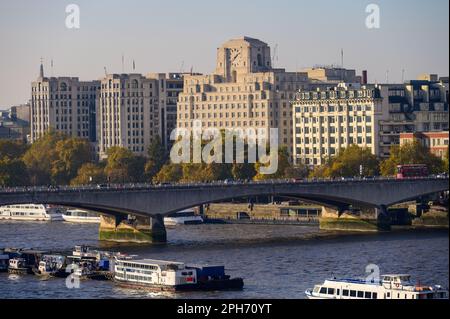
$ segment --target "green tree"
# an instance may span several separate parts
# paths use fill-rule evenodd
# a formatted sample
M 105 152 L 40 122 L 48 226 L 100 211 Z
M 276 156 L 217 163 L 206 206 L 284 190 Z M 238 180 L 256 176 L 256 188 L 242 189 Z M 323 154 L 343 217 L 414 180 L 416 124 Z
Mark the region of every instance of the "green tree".
M 325 164 L 318 168 L 314 169 L 310 176 L 315 177 L 320 177 L 324 178 L 335 177 L 349 177 L 358 176 L 362 173 L 363 176 L 374 176 L 379 174 L 379 162 L 376 156 L 372 154 L 370 149 L 360 147 L 354 144 L 346 148 L 341 149 L 337 155 L 328 159 Z M 363 170 L 361 171 L 361 165 Z
M 160 137 L 156 136 L 153 140 L 148 149 L 148 160 L 145 165 L 145 172 L 146 178 L 151 180 L 161 169 L 168 160 L 168 153 L 163 144 Z
M 162 168 L 156 175 L 153 179 L 153 182 L 157 183 L 166 182 L 173 183 L 178 182 L 182 179 L 183 175 L 183 169 L 181 165 L 179 164 L 174 164 L 170 163 L 172 164 L 167 164 L 162 167 Z
M 109 182 L 114 183 L 118 183 L 139 182 L 143 181 L 145 177 L 144 174 L 145 159 L 143 157 L 134 155 L 129 149 L 121 147 L 113 147 L 108 149 L 107 154 L 108 157 L 106 163 L 105 172 Z
M 237 180 L 241 180 L 252 179 L 254 178 L 256 174 L 255 165 L 246 162 L 244 163 L 234 163 L 232 166 L 231 172 L 233 179 Z
M 11 159 L 5 156 L 0 161 L 0 186 L 7 187 L 23 186 L 27 186 L 29 183 L 29 177 L 25 165 L 21 159 Z
M 22 157 L 27 150 L 28 149 L 28 145 L 22 142 L 18 141 L 14 141 L 6 139 L 0 139 L 0 159 L 6 157 L 13 159 L 17 159 Z
M 103 166 L 97 164 L 91 163 L 84 163 L 78 171 L 76 177 L 71 181 L 71 185 L 75 186 L 80 185 L 98 184 L 105 183 L 107 180 Z
M 444 168 L 444 163 L 440 158 L 431 153 L 429 149 L 421 144 L 418 140 L 413 142 L 404 144 L 400 146 L 396 145 L 391 147 L 390 153 L 390 157 L 382 162 L 380 165 L 381 174 L 384 176 L 392 176 L 396 174 L 396 168 L 398 165 L 417 164 L 426 164 L 430 173 L 440 173 Z
M 23 156 L 23 160 L 27 168 L 30 179 L 30 183 L 33 185 L 49 185 L 52 181 L 52 167 L 54 162 L 58 160 L 58 153 L 56 149 L 57 142 L 64 140 L 66 136 L 60 133 L 54 131 L 50 131 L 31 145 L 31 146 Z
M 443 160 L 443 172 L 449 173 L 449 147 L 447 147 L 446 153 Z
M 287 146 L 281 146 L 278 151 L 278 167 L 276 173 L 270 175 L 261 173 L 261 167 L 265 165 L 262 164 L 258 161 L 255 165 L 255 169 L 257 173 L 254 178 L 255 180 L 259 180 L 278 179 L 286 178 L 286 174 L 287 170 L 291 167 L 290 158 L 287 148 Z
M 56 144 L 57 159 L 52 164 L 51 172 L 52 182 L 58 185 L 64 185 L 69 184 L 71 180 L 77 176 L 78 171 L 82 166 L 84 164 L 92 160 L 93 156 L 90 144 L 87 140 L 78 138 L 68 138 L 58 141 Z

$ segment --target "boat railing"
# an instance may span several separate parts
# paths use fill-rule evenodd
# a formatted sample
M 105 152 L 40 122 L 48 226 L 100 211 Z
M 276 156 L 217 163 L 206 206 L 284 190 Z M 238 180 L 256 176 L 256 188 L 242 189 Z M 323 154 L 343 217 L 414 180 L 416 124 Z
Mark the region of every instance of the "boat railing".
M 333 279 L 328 279 L 328 281 L 337 282 L 341 282 L 359 284 L 378 285 L 382 284 L 381 283 L 381 281 L 373 280 L 374 281 L 369 281 L 365 279 L 345 278 L 340 279 L 336 278 L 331 278 Z

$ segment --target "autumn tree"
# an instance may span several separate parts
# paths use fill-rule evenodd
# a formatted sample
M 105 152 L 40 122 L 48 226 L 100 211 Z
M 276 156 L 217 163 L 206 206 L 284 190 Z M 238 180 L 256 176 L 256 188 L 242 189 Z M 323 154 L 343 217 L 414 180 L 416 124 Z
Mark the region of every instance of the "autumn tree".
M 76 177 L 72 180 L 70 184 L 74 186 L 81 185 L 98 184 L 105 183 L 107 180 L 104 168 L 101 164 L 88 163 L 84 163 L 78 171 Z
M 268 165 L 262 164 L 259 160 L 255 165 L 255 169 L 257 173 L 254 179 L 257 180 L 280 179 L 286 178 L 286 174 L 287 170 L 291 168 L 290 157 L 288 151 L 287 146 L 281 146 L 278 151 L 278 166 L 276 172 L 273 174 L 263 174 L 261 170 L 262 167 Z M 259 153 L 258 156 L 262 156 Z
M 183 175 L 183 170 L 181 165 L 179 164 L 175 164 L 171 163 L 163 166 L 161 170 L 154 176 L 153 181 L 153 182 L 158 183 L 164 182 L 173 183 L 178 182 L 182 179 Z
M 133 152 L 126 148 L 120 147 L 112 147 L 107 150 L 107 155 L 108 157 L 106 162 L 105 173 L 107 177 L 109 182 L 114 183 L 143 182 L 145 178 L 144 174 L 145 158 L 133 154 Z
M 52 167 L 54 162 L 58 160 L 58 154 L 56 148 L 57 143 L 67 137 L 59 132 L 51 131 L 33 143 L 24 155 L 23 160 L 27 168 L 30 179 L 31 185 L 49 185 L 52 181 Z
M 317 168 L 311 173 L 311 177 L 331 178 L 338 177 L 349 177 L 360 176 L 362 172 L 362 176 L 374 176 L 379 174 L 379 162 L 376 156 L 372 154 L 371 150 L 368 148 L 359 147 L 358 145 L 354 144 L 346 148 L 341 149 L 335 157 L 330 157 L 322 167 Z
M 409 143 L 406 143 L 400 146 L 396 145 L 392 146 L 390 152 L 390 157 L 382 162 L 380 165 L 380 171 L 383 176 L 392 176 L 396 174 L 396 168 L 398 165 L 417 164 L 426 164 L 430 173 L 439 173 L 445 170 L 445 164 L 440 158 L 431 153 L 429 149 L 423 145 L 418 141 L 414 141 Z
M 28 149 L 28 145 L 20 141 L 14 141 L 6 139 L 0 139 L 0 159 L 7 157 L 11 159 L 18 159 L 22 157 L 27 150 Z
M 57 159 L 52 163 L 51 174 L 53 183 L 59 185 L 65 185 L 70 183 L 70 181 L 76 177 L 79 169 L 86 163 L 90 162 L 93 158 L 92 150 L 90 144 L 86 139 L 74 138 L 67 138 L 57 142 L 56 147 Z
M 153 140 L 148 149 L 148 159 L 145 165 L 145 174 L 147 179 L 151 180 L 161 169 L 168 160 L 168 153 L 162 142 L 160 137 L 156 136 Z
M 29 183 L 29 178 L 26 167 L 21 159 L 14 158 L 12 159 L 6 156 L 0 159 L 0 186 L 6 186 L 10 187 L 21 186 L 27 186 Z

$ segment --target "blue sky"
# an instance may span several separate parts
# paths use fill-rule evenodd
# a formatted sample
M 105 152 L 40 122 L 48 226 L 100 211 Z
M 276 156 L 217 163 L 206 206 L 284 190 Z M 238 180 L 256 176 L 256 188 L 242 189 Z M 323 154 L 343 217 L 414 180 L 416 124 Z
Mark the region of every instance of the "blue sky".
M 449 0 L 338 0 L 228 0 L 224 1 L 206 0 L 173 0 L 169 1 L 143 0 L 42 0 L 38 1 L 22 0 L 0 0 L 0 107 L 26 102 L 30 96 L 30 82 L 38 76 L 40 56 L 44 58 L 45 74 L 50 75 L 50 60 L 54 60 L 54 76 L 77 76 L 84 80 L 101 78 L 105 66 L 110 73 L 122 71 L 121 56 L 125 54 L 125 71 L 131 72 L 132 60 L 136 60 L 136 73 L 180 71 L 183 63 L 185 72 L 192 67 L 196 72 L 211 73 L 215 66 L 216 48 L 228 39 L 245 35 L 261 39 L 273 47 L 278 44 L 278 60 L 275 65 L 291 71 L 318 64 L 340 64 L 340 49 L 345 48 L 345 67 L 368 70 L 370 82 L 384 82 L 388 69 L 390 82 L 401 81 L 402 68 L 406 78 L 413 78 L 422 73 L 437 73 L 443 76 L 449 74 Z M 69 30 L 65 26 L 65 6 L 71 3 L 79 4 L 81 14 L 81 28 Z M 371 3 L 379 4 L 381 11 L 381 29 L 370 29 L 365 28 L 366 6 Z

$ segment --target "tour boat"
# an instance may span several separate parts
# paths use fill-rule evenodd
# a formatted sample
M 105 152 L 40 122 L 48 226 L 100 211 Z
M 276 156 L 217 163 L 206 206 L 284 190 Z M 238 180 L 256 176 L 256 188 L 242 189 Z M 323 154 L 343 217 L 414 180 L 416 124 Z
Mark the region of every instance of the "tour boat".
M 73 210 L 68 210 L 64 213 L 62 215 L 63 220 L 67 222 L 76 223 L 100 223 L 100 217 L 98 214 L 81 210 L 75 209 Z
M 200 216 L 195 214 L 194 210 L 190 209 L 186 210 L 185 210 L 172 214 L 171 214 L 164 218 L 164 224 L 167 226 L 188 225 L 198 224 L 202 224 L 204 219 Z
M 305 292 L 308 299 L 448 299 L 448 290 L 438 285 L 432 286 L 421 285 L 413 283 L 410 275 L 395 274 L 393 275 L 383 275 L 379 281 L 370 281 L 358 279 L 331 279 L 327 280 L 321 285 L 316 285 L 313 289 L 309 289 Z
M 119 285 L 127 287 L 144 289 L 151 291 L 173 291 L 218 290 L 242 290 L 244 282 L 241 278 L 230 279 L 230 276 L 225 275 L 225 271 L 223 266 L 189 266 L 179 262 L 165 261 L 148 259 L 136 260 L 129 258 L 116 258 L 114 267 L 115 271 L 114 279 Z
M 0 206 L 0 220 L 32 221 L 62 221 L 62 215 L 58 208 L 47 205 L 35 204 L 26 204 L 24 205 L 12 205 Z

